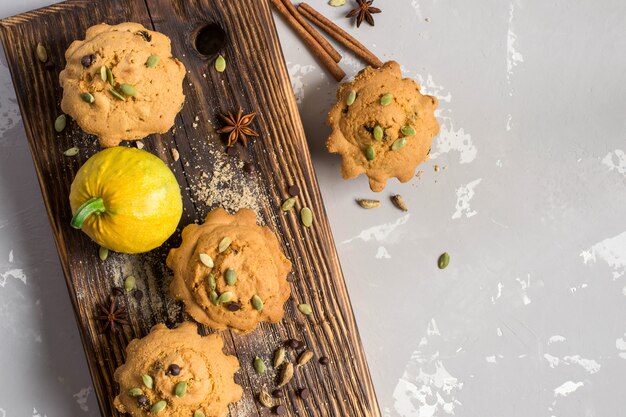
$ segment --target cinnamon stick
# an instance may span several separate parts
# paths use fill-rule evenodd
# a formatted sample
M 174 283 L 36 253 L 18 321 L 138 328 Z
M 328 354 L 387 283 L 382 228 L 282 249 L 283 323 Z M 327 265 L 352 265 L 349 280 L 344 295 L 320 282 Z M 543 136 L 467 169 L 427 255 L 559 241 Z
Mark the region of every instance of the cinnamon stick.
M 341 61 L 342 57 L 336 49 L 315 29 L 303 18 L 294 6 L 290 0 L 282 0 L 282 2 L 286 8 L 291 14 L 302 26 L 318 43 L 331 57 L 337 63 Z
M 383 62 L 378 58 L 366 47 L 353 37 L 327 18 L 306 3 L 303 2 L 298 6 L 297 11 L 336 40 L 376 69 L 382 66 Z
M 281 1 L 282 0 L 270 0 L 273 5 L 280 14 L 285 18 L 287 22 L 295 31 L 309 48 L 311 51 L 333 76 L 337 81 L 341 81 L 345 77 L 345 73 L 313 37 L 304 28 L 291 14 L 285 7 Z

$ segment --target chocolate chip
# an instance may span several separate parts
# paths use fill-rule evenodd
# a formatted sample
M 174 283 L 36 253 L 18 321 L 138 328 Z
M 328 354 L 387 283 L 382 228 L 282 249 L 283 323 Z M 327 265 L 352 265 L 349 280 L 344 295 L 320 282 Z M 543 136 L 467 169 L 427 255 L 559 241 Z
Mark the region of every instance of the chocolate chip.
M 330 361 L 329 361 L 328 357 L 324 356 L 323 356 L 319 358 L 319 363 L 322 365 L 328 365 Z
M 149 406 L 150 404 L 149 400 L 145 395 L 141 395 L 137 397 L 137 402 L 140 407 L 145 408 Z
M 96 56 L 93 54 L 89 54 L 91 55 L 86 55 L 81 58 L 81 63 L 83 67 L 88 68 L 91 66 L 96 59 Z
M 301 399 L 305 400 L 310 397 L 310 393 L 309 389 L 305 388 L 298 390 L 298 395 Z
M 290 339 L 287 344 L 290 348 L 295 349 L 300 349 L 303 345 L 303 343 L 302 342 L 295 339 Z
M 178 376 L 180 373 L 181 369 L 179 365 L 175 364 L 172 364 L 168 366 L 166 373 L 166 375 Z
M 246 163 L 244 163 L 243 168 L 244 172 L 248 173 L 252 173 L 254 170 L 254 168 L 252 164 L 248 162 Z
M 146 42 L 150 42 L 152 40 L 152 36 L 146 31 L 140 31 L 136 33 L 138 34 L 137 35 L 141 36 Z
M 124 290 L 120 287 L 113 287 L 112 290 L 112 294 L 115 296 L 122 296 L 125 294 Z
M 228 148 L 227 146 L 226 153 L 230 156 L 237 156 L 238 152 L 236 148 L 233 146 L 229 146 Z
M 230 303 L 227 305 L 227 309 L 232 312 L 234 312 L 240 310 L 241 306 L 240 304 L 233 302 L 234 303 Z
M 278 415 L 285 415 L 287 411 L 286 407 L 283 405 L 279 405 L 274 408 L 274 413 Z
M 139 290 L 136 290 L 133 295 L 137 302 L 140 302 L 144 296 L 143 291 Z
M 276 389 L 270 394 L 275 398 L 282 398 L 284 395 L 284 393 L 280 390 Z
M 289 195 L 293 197 L 298 195 L 300 194 L 300 190 L 298 186 L 294 184 L 289 187 L 288 190 Z

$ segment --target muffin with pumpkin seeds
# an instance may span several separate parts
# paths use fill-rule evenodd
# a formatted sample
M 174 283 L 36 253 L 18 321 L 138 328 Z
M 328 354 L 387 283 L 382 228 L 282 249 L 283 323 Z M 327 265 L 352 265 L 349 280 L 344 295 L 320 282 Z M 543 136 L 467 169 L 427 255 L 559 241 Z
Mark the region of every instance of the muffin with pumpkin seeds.
M 332 153 L 338 153 L 342 156 L 341 174 L 347 180 L 364 173 L 368 176 L 370 187 L 373 191 L 382 191 L 389 178 L 396 177 L 402 182 L 408 182 L 413 176 L 417 165 L 427 160 L 433 137 L 439 133 L 439 125 L 433 114 L 438 105 L 435 97 L 421 94 L 419 83 L 409 78 L 402 78 L 400 66 L 397 62 L 386 62 L 379 70 L 369 67 L 361 71 L 352 82 L 342 84 L 337 91 L 338 101 L 329 113 L 327 121 L 333 130 L 327 141 L 327 149 Z

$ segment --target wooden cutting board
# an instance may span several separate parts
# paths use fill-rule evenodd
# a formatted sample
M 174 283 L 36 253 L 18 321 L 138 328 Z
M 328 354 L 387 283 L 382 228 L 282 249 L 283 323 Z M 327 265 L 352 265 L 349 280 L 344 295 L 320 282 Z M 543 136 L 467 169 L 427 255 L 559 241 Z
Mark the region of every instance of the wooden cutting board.
M 261 388 L 275 386 L 275 374 L 256 375 L 251 365 L 255 356 L 270 358 L 276 348 L 290 338 L 301 340 L 318 356 L 327 355 L 332 363 L 321 367 L 316 360 L 298 370 L 283 400 L 291 416 L 380 416 L 368 369 L 311 160 L 270 9 L 267 0 L 105 0 L 72 0 L 0 21 L 0 32 L 22 113 L 23 120 L 95 388 L 103 416 L 118 416 L 111 403 L 118 389 L 112 378 L 114 370 L 124 361 L 124 348 L 132 338 L 145 336 L 153 325 L 163 322 L 172 327 L 184 319 L 180 305 L 165 295 L 171 276 L 164 263 L 168 248 L 181 243 L 178 232 L 161 248 L 148 254 L 133 256 L 112 253 L 104 263 L 97 257 L 98 247 L 82 233 L 70 227 L 69 187 L 79 166 L 99 149 L 94 137 L 84 134 L 72 121 L 61 135 L 54 132 L 54 120 L 60 112 L 61 91 L 57 77 L 64 64 L 64 51 L 74 39 L 83 39 L 86 28 L 98 23 L 137 22 L 171 37 L 174 55 L 183 61 L 189 71 L 184 85 L 186 102 L 172 131 L 144 139 L 145 149 L 159 156 L 172 168 L 182 188 L 185 210 L 180 226 L 201 221 L 210 209 L 224 204 L 236 205 L 232 195 L 240 192 L 247 197 L 239 203 L 255 205 L 261 221 L 276 231 L 283 249 L 293 263 L 292 298 L 286 305 L 286 318 L 278 325 L 263 324 L 254 332 L 245 336 L 223 331 L 227 352 L 237 356 L 242 366 L 235 379 L 244 389 L 244 399 L 231 406 L 231 416 L 270 415 L 254 398 Z M 216 132 L 218 113 L 239 108 L 259 113 L 253 126 L 262 136 L 246 149 L 239 147 L 239 156 L 226 156 L 223 139 Z M 134 275 L 144 296 L 140 301 L 131 294 L 120 297 L 129 314 L 130 325 L 115 334 L 101 333 L 101 324 L 95 321 L 96 303 L 107 301 L 113 287 L 122 285 L 125 276 Z M 214 59 L 198 54 L 193 41 L 199 27 L 216 22 L 228 34 L 224 51 L 229 68 L 221 75 L 212 68 Z M 314 226 L 308 230 L 300 224 L 296 209 L 284 214 L 279 208 L 291 184 L 299 185 L 301 192 L 296 207 L 309 206 L 314 214 Z M 38 41 L 48 46 L 51 65 L 46 66 L 37 60 L 35 50 Z M 304 317 L 297 309 L 297 303 L 311 303 L 314 313 Z M 293 391 L 306 386 L 313 395 L 304 402 Z M 205 185 L 213 181 L 223 192 L 209 194 Z M 78 146 L 80 154 L 74 157 L 63 156 L 64 150 Z M 245 172 L 240 161 L 247 161 L 255 170 L 251 173 Z M 180 159 L 173 158 L 172 149 L 179 151 Z

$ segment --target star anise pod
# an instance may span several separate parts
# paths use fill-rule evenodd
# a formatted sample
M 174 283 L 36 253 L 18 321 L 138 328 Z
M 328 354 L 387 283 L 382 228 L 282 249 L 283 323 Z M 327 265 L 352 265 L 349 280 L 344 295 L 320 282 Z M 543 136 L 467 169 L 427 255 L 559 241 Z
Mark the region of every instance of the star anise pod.
M 381 13 L 382 11 L 378 8 L 372 6 L 373 0 L 357 0 L 358 7 L 350 11 L 346 16 L 346 18 L 351 18 L 356 16 L 357 27 L 361 27 L 360 26 L 364 19 L 372 26 L 375 26 L 374 20 L 372 14 Z
M 118 306 L 116 297 L 112 296 L 108 304 L 102 303 L 97 303 L 98 312 L 101 313 L 95 317 L 100 321 L 103 322 L 104 326 L 101 332 L 102 334 L 108 330 L 115 332 L 120 327 L 129 323 L 126 320 L 126 309 L 122 306 Z
M 240 107 L 236 117 L 230 112 L 219 115 L 225 126 L 216 131 L 219 133 L 228 133 L 228 147 L 231 147 L 239 140 L 247 147 L 248 137 L 258 137 L 259 135 L 249 127 L 256 115 L 255 111 L 247 115 L 243 115 L 243 109 Z

